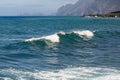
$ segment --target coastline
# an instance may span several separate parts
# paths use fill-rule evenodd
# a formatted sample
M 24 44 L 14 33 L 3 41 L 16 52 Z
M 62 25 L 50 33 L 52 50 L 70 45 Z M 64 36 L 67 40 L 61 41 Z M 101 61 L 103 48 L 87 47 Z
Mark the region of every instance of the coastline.
M 114 18 L 120 17 L 120 11 L 114 11 L 116 12 L 111 12 L 103 14 L 93 14 L 87 15 L 83 15 L 83 17 L 116 17 Z

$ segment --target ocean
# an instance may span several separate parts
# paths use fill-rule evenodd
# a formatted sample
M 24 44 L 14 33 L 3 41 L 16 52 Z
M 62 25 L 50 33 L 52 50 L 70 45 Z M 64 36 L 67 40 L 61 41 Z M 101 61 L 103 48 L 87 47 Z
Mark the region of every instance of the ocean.
M 71 17 L 55 17 L 51 16 L 47 17 L 43 16 L 44 17 L 0 17 L 0 80 L 120 80 L 120 18 L 99 18 Z

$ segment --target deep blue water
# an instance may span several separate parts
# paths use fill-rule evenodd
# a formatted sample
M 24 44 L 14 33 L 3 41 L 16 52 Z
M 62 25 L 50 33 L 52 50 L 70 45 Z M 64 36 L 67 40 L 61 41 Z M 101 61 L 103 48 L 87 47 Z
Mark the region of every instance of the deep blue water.
M 0 17 L 0 80 L 103 80 L 120 80 L 120 18 L 94 18 L 74 17 Z

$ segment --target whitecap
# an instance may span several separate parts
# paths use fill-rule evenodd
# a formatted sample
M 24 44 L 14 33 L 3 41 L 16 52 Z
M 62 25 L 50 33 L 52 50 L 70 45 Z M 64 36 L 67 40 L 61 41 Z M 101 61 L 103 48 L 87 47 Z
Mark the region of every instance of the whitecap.
M 94 35 L 95 34 L 91 31 L 87 30 L 83 30 L 81 31 L 73 31 L 73 33 L 77 34 L 82 38 L 87 40 L 88 39 L 89 40 L 90 38 L 91 40 Z
M 48 40 L 54 43 L 58 43 L 59 41 L 59 35 L 58 37 L 57 33 L 56 33 L 52 35 L 45 36 L 38 38 L 32 38 L 24 40 L 27 42 L 30 42 L 39 40 L 43 39 Z
M 41 39 L 42 39 L 51 40 L 49 41 L 56 43 L 54 42 L 59 42 L 59 36 L 56 34 L 52 34 L 54 35 L 44 36 L 46 37 L 41 37 Z

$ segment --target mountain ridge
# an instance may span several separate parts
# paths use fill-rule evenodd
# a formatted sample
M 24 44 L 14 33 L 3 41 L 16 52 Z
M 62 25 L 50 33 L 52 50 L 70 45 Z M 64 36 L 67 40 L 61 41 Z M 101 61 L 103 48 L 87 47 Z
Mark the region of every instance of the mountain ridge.
M 61 16 L 80 16 L 92 14 L 103 14 L 116 11 L 120 11 L 120 7 L 119 6 L 120 0 L 80 0 L 74 4 L 68 4 L 63 6 L 59 8 L 56 14 L 56 15 Z

